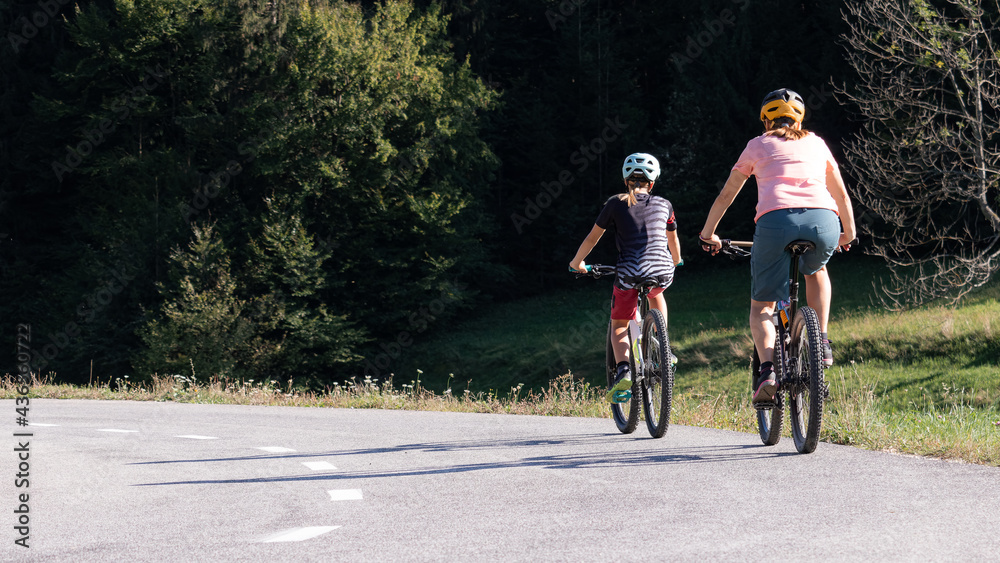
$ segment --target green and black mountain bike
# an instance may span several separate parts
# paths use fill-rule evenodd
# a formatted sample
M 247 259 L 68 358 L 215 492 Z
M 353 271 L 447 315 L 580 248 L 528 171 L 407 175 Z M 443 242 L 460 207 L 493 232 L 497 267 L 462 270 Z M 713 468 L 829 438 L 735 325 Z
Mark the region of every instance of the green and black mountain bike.
M 666 320 L 660 311 L 649 306 L 648 293 L 658 285 L 656 279 L 640 279 L 633 282 L 639 293 L 639 303 L 635 317 L 629 321 L 628 331 L 630 367 L 633 379 L 631 390 L 626 391 L 620 402 L 611 403 L 612 416 L 619 430 L 627 434 L 635 430 L 639 417 L 639 401 L 641 397 L 643 414 L 650 436 L 661 438 L 667 430 L 670 418 L 676 358 L 671 352 Z M 612 345 L 612 327 L 609 319 L 606 340 L 606 374 L 608 387 L 614 385 L 616 377 L 616 363 Z M 571 271 L 579 276 L 590 276 L 596 278 L 607 276 L 615 277 L 616 267 L 604 265 L 589 265 L 587 272 Z

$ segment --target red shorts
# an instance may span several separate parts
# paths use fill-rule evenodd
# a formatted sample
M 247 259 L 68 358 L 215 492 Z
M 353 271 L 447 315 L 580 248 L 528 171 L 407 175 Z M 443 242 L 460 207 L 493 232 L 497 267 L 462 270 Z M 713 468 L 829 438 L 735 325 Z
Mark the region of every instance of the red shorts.
M 633 288 L 628 290 L 620 289 L 616 284 L 613 289 L 613 293 L 612 306 L 610 318 L 613 320 L 629 320 L 634 318 L 637 312 L 638 298 L 638 289 Z M 648 293 L 649 297 L 655 297 L 661 294 L 665 288 L 654 288 Z

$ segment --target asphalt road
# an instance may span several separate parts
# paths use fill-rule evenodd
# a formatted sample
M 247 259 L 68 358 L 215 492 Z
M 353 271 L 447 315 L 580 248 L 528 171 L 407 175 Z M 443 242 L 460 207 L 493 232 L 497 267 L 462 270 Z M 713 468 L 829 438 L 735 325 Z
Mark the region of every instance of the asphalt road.
M 0 513 L 7 513 L 0 558 L 9 561 L 620 561 L 656 560 L 685 561 L 842 560 L 847 561 L 1000 561 L 1000 469 L 875 452 L 821 443 L 814 454 L 798 455 L 788 437 L 775 447 L 763 447 L 755 435 L 673 425 L 663 439 L 650 439 L 642 426 L 632 436 L 619 435 L 611 420 L 448 413 L 33 399 L 26 428 L 16 425 L 14 401 L 2 401 L 9 417 Z M 27 514 L 27 529 L 16 529 Z

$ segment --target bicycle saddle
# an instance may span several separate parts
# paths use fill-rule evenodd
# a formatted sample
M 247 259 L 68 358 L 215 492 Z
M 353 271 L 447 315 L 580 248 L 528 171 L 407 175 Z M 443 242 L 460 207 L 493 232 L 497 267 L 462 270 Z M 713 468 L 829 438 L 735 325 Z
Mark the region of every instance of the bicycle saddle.
M 622 280 L 637 289 L 642 289 L 646 288 L 651 289 L 659 287 L 660 283 L 666 281 L 664 276 L 647 277 L 635 276 L 624 276 Z
M 815 243 L 807 240 L 794 240 L 785 247 L 785 251 L 789 252 L 794 256 L 799 256 L 809 251 L 815 250 Z

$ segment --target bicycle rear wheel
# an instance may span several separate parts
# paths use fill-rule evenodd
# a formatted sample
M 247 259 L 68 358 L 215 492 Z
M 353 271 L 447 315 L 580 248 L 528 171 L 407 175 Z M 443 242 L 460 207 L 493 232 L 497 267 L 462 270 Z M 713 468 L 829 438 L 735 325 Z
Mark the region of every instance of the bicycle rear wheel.
M 635 381 L 635 376 L 633 376 L 632 398 L 624 403 L 611 403 L 611 409 L 612 417 L 620 432 L 627 434 L 632 433 L 637 426 L 639 410 Z M 615 383 L 616 373 L 616 363 L 612 343 L 613 332 L 609 322 L 606 344 L 606 363 L 607 383 L 609 388 Z
M 664 435 L 669 425 L 672 402 L 672 393 L 674 378 L 674 370 L 671 360 L 671 352 L 665 318 L 659 310 L 653 309 L 647 313 L 642 326 L 643 370 L 640 386 L 642 391 L 644 415 L 649 433 L 653 438 L 659 438 Z
M 783 421 L 783 394 L 780 389 L 775 398 L 775 403 L 773 407 L 768 409 L 756 409 L 757 423 L 759 435 L 764 445 L 770 446 L 775 445 L 780 441 Z M 760 360 L 755 345 L 753 351 L 750 376 L 751 394 L 755 392 L 757 388 L 761 361 Z M 779 366 L 783 365 L 783 339 L 779 331 L 776 337 L 774 349 L 774 363 L 776 370 L 780 370 Z
M 819 322 L 815 310 L 807 306 L 799 309 L 793 319 L 791 349 L 796 360 L 792 392 L 790 396 L 790 413 L 793 439 L 797 450 L 801 453 L 811 453 L 816 449 L 820 435 L 823 412 L 823 405 L 827 392 L 822 364 L 822 341 Z

